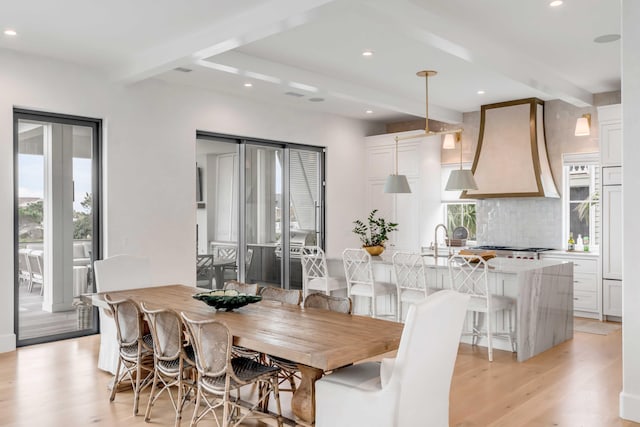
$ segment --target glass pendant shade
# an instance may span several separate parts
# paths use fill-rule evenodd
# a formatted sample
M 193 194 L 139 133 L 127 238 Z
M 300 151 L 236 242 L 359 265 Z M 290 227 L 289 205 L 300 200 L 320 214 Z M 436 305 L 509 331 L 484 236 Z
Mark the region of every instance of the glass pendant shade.
M 384 193 L 411 193 L 411 190 L 405 175 L 395 175 L 393 174 L 388 176 L 385 182 L 384 189 Z
M 577 119 L 575 130 L 575 136 L 586 136 L 590 135 L 590 126 L 589 119 L 586 115 Z
M 457 170 L 452 170 L 451 172 L 445 188 L 446 191 L 478 190 L 478 187 L 474 178 L 471 170 L 466 170 L 461 169 Z

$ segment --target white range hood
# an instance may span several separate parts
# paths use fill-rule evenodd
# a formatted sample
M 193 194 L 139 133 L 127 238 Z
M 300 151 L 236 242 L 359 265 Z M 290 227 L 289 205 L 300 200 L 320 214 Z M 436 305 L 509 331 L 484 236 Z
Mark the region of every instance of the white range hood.
M 461 197 L 475 199 L 517 197 L 559 197 L 549 164 L 544 133 L 544 102 L 536 98 L 519 100 L 481 106 L 481 123 L 479 137 L 472 169 L 478 189 L 464 191 Z

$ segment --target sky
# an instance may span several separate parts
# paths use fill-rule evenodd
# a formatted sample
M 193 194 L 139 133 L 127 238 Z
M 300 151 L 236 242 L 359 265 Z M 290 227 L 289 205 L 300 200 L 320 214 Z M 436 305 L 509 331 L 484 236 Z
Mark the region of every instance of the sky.
M 18 175 L 19 197 L 34 197 L 43 198 L 44 192 L 44 157 L 41 155 L 19 154 L 18 163 Z M 81 158 L 74 158 L 73 161 L 74 197 L 74 210 L 79 211 L 85 211 L 80 204 L 84 198 L 86 193 L 91 193 L 91 159 Z

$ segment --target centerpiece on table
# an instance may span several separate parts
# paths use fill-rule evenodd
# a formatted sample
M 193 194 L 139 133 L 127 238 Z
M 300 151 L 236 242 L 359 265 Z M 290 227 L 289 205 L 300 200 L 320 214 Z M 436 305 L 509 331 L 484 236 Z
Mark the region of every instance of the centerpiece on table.
M 217 310 L 221 310 L 230 311 L 261 300 L 262 296 L 249 295 L 242 293 L 237 292 L 239 291 L 228 289 L 230 290 L 217 290 L 195 294 L 193 298 L 204 302 L 208 305 L 215 308 Z
M 397 231 L 398 224 L 396 223 L 389 222 L 383 218 L 375 218 L 378 211 L 378 209 L 372 210 L 367 219 L 367 223 L 360 220 L 354 221 L 355 226 L 352 231 L 359 237 L 363 245 L 363 247 L 370 255 L 375 256 L 380 255 L 385 249 L 384 244 L 389 239 L 388 234 L 393 231 Z

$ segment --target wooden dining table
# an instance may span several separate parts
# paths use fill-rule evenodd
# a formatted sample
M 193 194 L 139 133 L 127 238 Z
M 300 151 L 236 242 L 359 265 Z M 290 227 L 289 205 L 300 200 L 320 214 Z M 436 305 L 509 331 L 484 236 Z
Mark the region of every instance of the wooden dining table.
M 315 422 L 315 382 L 326 372 L 397 349 L 399 345 L 403 327 L 400 323 L 356 315 L 351 315 L 264 300 L 229 312 L 216 310 L 202 302 L 194 299 L 193 295 L 202 291 L 196 287 L 181 285 L 167 285 L 156 287 L 107 292 L 112 299 L 130 298 L 137 302 L 144 302 L 150 306 L 169 308 L 201 318 L 209 318 L 223 321 L 229 328 L 234 338 L 234 344 L 267 354 L 288 359 L 297 363 L 301 374 L 301 382 L 292 397 L 292 410 L 298 421 L 310 425 Z M 104 306 L 104 293 L 95 293 L 89 299 L 93 305 Z

